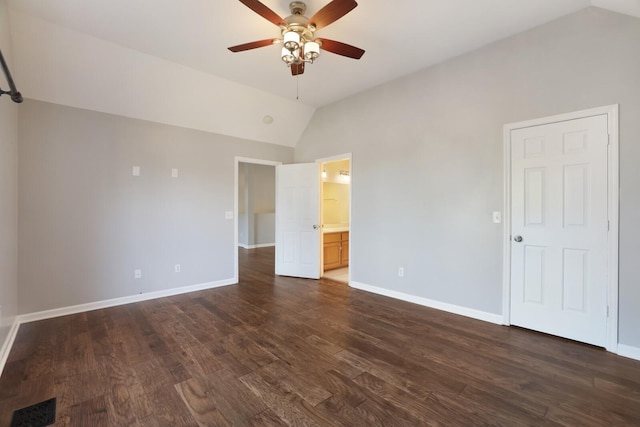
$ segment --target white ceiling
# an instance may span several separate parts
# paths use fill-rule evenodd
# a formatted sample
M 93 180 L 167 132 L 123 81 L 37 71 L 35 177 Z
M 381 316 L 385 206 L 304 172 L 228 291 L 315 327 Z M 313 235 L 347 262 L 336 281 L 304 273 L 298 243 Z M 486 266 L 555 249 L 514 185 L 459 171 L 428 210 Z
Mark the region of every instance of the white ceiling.
M 366 53 L 359 61 L 324 52 L 314 64 L 307 66 L 304 75 L 296 80 L 279 58 L 279 47 L 274 46 L 238 53 L 228 51 L 227 46 L 279 36 L 279 29 L 236 0 L 7 0 L 10 8 L 16 14 L 37 18 L 51 24 L 175 64 L 248 87 L 246 95 L 255 89 L 261 97 L 266 93 L 278 98 L 281 103 L 294 102 L 293 106 L 302 104 L 310 111 L 366 89 L 421 69 L 592 5 L 640 16 L 640 0 L 361 0 L 356 8 L 340 20 L 317 32 L 317 36 L 341 41 L 365 49 Z M 287 16 L 289 0 L 263 0 L 264 4 L 282 16 Z M 307 15 L 311 16 L 329 0 L 307 0 Z M 294 145 L 292 139 L 250 135 L 257 140 Z M 32 40 L 20 34 L 19 20 L 13 19 L 11 29 L 14 40 Z M 278 112 L 262 108 L 253 119 L 262 118 L 262 110 L 278 119 Z M 19 62 L 22 54 L 14 46 L 14 54 Z M 298 86 L 300 101 L 295 101 Z M 299 120 L 309 120 L 309 113 Z

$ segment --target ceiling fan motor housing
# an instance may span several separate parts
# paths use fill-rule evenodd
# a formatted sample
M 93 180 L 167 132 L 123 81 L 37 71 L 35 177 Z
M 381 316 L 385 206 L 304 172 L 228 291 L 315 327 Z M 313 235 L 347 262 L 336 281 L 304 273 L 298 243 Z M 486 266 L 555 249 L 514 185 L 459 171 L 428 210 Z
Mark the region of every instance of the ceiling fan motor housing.
M 304 15 L 306 12 L 306 4 L 303 2 L 298 1 L 294 1 L 289 4 L 290 10 L 292 15 Z

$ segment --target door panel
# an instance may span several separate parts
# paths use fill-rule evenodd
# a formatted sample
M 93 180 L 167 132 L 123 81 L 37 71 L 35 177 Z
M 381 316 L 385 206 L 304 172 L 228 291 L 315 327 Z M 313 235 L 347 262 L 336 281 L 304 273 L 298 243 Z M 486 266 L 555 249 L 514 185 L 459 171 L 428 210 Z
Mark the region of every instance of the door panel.
M 511 323 L 520 326 L 592 344 L 604 346 L 606 341 L 608 220 L 607 215 L 607 115 L 591 117 L 511 130 L 511 202 L 512 220 L 511 261 Z M 515 236 L 523 237 L 521 241 L 516 241 Z
M 527 226 L 540 225 L 544 225 L 544 206 L 545 178 L 545 168 L 530 168 L 525 170 L 525 193 L 526 197 L 525 206 L 525 223 Z
M 588 183 L 589 165 L 580 164 L 576 165 L 564 166 L 564 189 L 563 187 L 564 223 L 565 227 L 579 226 L 583 227 L 587 227 L 588 209 L 588 201 L 589 187 Z
M 526 246 L 524 256 L 524 303 L 544 304 L 544 280 L 545 274 L 544 269 L 545 251 L 545 247 Z
M 587 273 L 588 267 L 588 251 L 573 249 L 564 249 L 563 262 L 564 260 L 563 271 L 563 309 L 576 311 L 585 313 L 586 309 L 586 299 L 588 291 Z
M 318 167 L 315 163 L 303 164 L 280 165 L 276 167 L 276 274 L 298 277 L 318 279 L 320 274 L 319 205 L 319 174 Z

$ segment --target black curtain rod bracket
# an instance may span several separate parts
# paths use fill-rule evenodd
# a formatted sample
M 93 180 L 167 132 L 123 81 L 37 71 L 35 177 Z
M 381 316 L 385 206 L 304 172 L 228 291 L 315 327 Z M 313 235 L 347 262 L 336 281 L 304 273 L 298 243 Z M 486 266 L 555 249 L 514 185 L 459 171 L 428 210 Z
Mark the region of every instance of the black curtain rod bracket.
M 3 70 L 10 88 L 10 91 L 5 91 L 0 88 L 0 96 L 4 94 L 10 95 L 12 100 L 17 103 L 23 103 L 23 98 L 21 94 L 16 87 L 1 50 L 0 51 L 0 64 Z

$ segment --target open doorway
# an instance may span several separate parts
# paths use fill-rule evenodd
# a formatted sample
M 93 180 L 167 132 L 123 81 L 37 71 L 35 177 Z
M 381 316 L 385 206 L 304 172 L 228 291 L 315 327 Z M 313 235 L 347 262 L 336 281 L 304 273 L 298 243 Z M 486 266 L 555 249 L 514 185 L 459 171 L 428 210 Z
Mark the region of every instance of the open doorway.
M 322 277 L 349 284 L 350 272 L 349 266 L 350 244 L 351 206 L 351 158 L 330 159 L 321 163 L 322 176 L 321 183 L 322 260 Z
M 239 166 L 238 187 L 238 246 L 247 249 L 275 246 L 275 166 L 246 163 L 242 162 Z
M 235 201 L 234 205 L 235 231 L 234 247 L 235 259 L 235 280 L 239 282 L 239 263 L 238 250 L 252 250 L 260 248 L 275 247 L 275 166 L 282 163 L 264 160 L 236 157 L 235 162 Z

